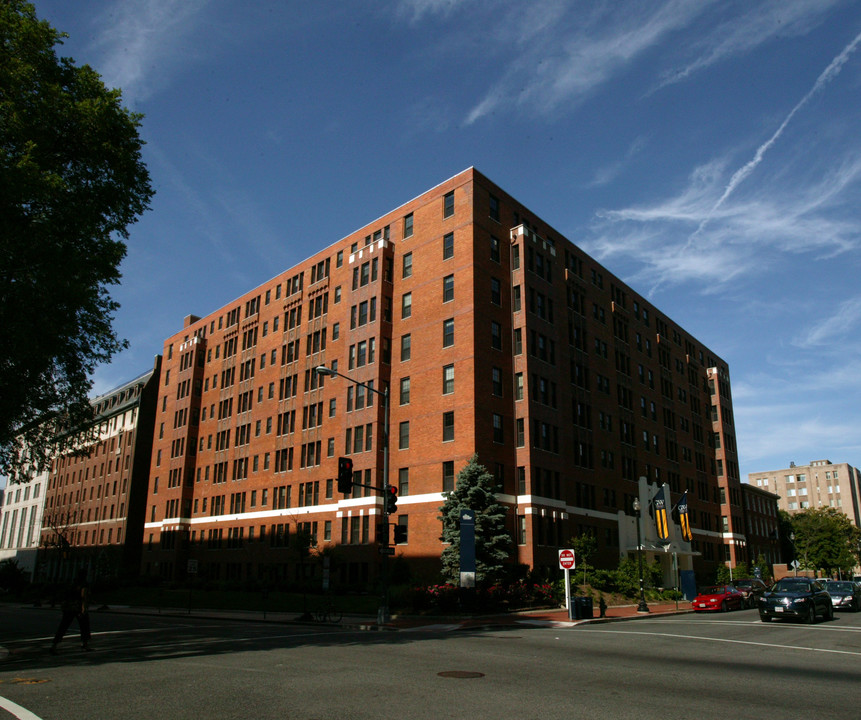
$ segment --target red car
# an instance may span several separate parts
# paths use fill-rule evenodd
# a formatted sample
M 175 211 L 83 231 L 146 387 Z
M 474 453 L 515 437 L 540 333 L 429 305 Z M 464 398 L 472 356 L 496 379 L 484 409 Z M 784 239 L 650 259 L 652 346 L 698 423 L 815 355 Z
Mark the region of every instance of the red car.
M 729 585 L 716 585 L 704 587 L 700 589 L 692 604 L 695 612 L 716 611 L 726 612 L 732 609 L 736 609 L 741 610 L 744 606 L 744 595 L 735 588 Z

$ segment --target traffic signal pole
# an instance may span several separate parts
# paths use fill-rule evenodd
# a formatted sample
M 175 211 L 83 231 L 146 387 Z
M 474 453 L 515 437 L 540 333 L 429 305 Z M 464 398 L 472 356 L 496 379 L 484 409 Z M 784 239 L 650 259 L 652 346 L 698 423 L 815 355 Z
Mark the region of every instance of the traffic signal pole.
M 381 624 L 388 622 L 390 618 L 389 609 L 389 593 L 388 560 L 389 555 L 394 553 L 390 546 L 388 529 L 390 489 L 394 489 L 394 502 L 397 502 L 397 488 L 390 485 L 389 480 L 389 444 L 390 398 L 388 384 L 381 390 L 363 382 L 354 379 L 324 365 L 313 368 L 316 373 L 323 376 L 340 377 L 382 397 L 383 412 L 382 460 L 383 464 L 383 481 L 382 488 L 375 486 L 362 485 L 358 483 L 351 483 L 362 487 L 370 487 L 375 490 L 382 491 L 382 511 L 386 525 L 386 532 L 378 550 L 382 556 L 381 574 L 382 588 L 382 598 L 378 613 L 377 622 Z M 339 474 L 342 466 L 341 461 L 346 459 L 352 472 L 352 461 L 345 458 L 339 458 Z

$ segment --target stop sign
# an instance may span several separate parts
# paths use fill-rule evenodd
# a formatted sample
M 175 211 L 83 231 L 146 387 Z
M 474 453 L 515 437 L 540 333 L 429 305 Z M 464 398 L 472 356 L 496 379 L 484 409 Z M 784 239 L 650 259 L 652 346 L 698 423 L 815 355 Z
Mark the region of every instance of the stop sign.
M 574 551 L 570 549 L 559 549 L 559 568 L 569 570 L 575 568 L 575 558 Z

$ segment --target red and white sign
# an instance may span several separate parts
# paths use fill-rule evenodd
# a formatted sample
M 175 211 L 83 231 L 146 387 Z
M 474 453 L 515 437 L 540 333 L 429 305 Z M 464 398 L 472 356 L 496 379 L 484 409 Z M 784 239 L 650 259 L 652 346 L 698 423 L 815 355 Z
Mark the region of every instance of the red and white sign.
M 569 570 L 575 568 L 575 558 L 574 551 L 570 549 L 559 549 L 559 565 L 560 569 Z

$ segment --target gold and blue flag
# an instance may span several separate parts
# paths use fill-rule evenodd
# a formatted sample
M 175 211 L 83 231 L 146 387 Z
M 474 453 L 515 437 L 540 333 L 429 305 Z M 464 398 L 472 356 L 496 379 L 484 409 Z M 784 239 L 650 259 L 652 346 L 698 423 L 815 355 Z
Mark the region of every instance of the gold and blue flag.
M 665 495 L 665 486 L 663 484 L 653 499 L 654 513 L 658 538 L 662 541 L 668 540 L 669 536 L 669 516 L 668 501 Z
M 687 542 L 690 542 L 692 538 L 692 533 L 689 518 L 689 514 L 687 498 L 687 491 L 685 491 L 677 505 L 679 520 L 683 539 Z

